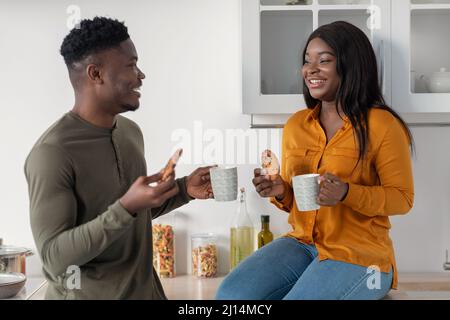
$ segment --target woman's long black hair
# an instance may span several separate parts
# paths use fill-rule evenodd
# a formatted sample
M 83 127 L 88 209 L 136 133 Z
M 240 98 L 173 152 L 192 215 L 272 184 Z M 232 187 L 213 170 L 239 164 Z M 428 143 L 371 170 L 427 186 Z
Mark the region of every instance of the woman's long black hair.
M 414 153 L 414 141 L 411 132 L 406 124 L 396 112 L 387 106 L 381 91 L 378 80 L 378 73 L 376 57 L 371 44 L 365 33 L 352 24 L 342 21 L 337 21 L 320 27 L 311 34 L 306 44 L 303 54 L 303 64 L 305 61 L 305 57 L 308 44 L 315 38 L 319 38 L 326 42 L 328 46 L 332 48 L 336 56 L 337 62 L 337 73 L 340 78 L 340 84 L 336 96 L 336 111 L 338 111 L 338 103 L 341 103 L 343 113 L 347 116 L 353 127 L 354 132 L 359 141 L 359 157 L 358 162 L 363 159 L 368 150 L 369 139 L 368 134 L 369 130 L 368 115 L 369 109 L 374 108 L 378 108 L 386 110 L 399 120 L 407 132 L 409 139 L 411 153 Z M 310 94 L 308 88 L 304 82 L 303 89 L 304 98 L 308 108 L 312 109 L 318 105 L 321 101 L 314 99 Z

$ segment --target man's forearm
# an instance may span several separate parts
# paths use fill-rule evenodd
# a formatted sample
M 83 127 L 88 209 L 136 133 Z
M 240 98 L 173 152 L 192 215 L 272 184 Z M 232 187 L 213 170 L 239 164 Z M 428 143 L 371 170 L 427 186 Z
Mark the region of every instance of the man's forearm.
M 152 208 L 151 210 L 152 216 L 152 220 L 160 216 L 172 211 L 181 206 L 188 203 L 192 198 L 188 195 L 186 187 L 186 177 L 182 177 L 184 178 L 176 179 L 177 186 L 178 184 L 179 191 L 177 195 L 169 199 L 161 206 L 156 208 Z
M 54 278 L 66 272 L 67 268 L 72 265 L 81 266 L 92 260 L 100 254 L 129 229 L 134 219 L 120 204 L 117 200 L 113 205 L 95 219 L 84 224 L 65 231 L 52 238 L 45 241 L 37 240 L 38 248 L 45 268 Z

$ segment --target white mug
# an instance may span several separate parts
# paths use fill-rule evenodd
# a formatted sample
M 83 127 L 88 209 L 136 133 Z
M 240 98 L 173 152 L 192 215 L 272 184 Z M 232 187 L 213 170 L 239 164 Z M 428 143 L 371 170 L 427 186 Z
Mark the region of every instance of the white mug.
M 237 199 L 238 189 L 238 182 L 237 167 L 226 168 L 224 167 L 214 167 L 210 169 L 210 176 L 211 184 L 215 201 L 232 201 Z
M 293 190 L 297 207 L 299 211 L 307 211 L 318 210 L 321 206 L 317 204 L 316 199 L 319 193 L 319 180 L 320 174 L 306 174 L 302 175 L 296 176 L 292 178 Z

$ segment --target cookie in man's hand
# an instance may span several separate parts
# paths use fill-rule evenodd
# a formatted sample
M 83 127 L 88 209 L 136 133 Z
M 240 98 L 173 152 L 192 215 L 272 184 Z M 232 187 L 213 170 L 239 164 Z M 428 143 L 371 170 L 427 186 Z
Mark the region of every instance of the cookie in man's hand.
M 162 171 L 162 177 L 160 181 L 161 182 L 165 181 L 173 174 L 177 163 L 182 154 L 183 150 L 183 149 L 179 148 L 181 149 L 177 149 L 171 158 L 170 158 L 165 167 Z

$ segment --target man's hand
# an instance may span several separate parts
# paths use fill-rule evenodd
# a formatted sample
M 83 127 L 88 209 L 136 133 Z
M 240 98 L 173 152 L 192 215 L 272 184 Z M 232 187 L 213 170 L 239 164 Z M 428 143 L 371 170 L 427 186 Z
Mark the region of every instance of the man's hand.
M 319 195 L 316 200 L 318 205 L 325 206 L 334 206 L 344 199 L 348 191 L 349 186 L 338 177 L 329 173 L 325 173 L 325 174 L 319 177 L 320 187 Z
M 162 182 L 155 186 L 149 186 L 150 183 L 159 181 L 162 177 L 162 172 L 149 176 L 141 176 L 134 182 L 126 193 L 120 200 L 120 202 L 125 209 L 133 215 L 141 210 L 158 207 L 162 205 L 165 201 L 174 196 L 179 192 L 178 186 L 175 182 L 175 174 L 173 173 L 166 181 Z
M 257 167 L 254 171 L 254 177 L 252 181 L 254 185 L 256 190 L 261 197 L 275 197 L 279 200 L 283 200 L 285 193 L 285 185 L 283 180 L 279 174 L 273 175 L 267 176 L 269 175 L 261 175 L 261 169 Z
M 186 179 L 186 186 L 188 195 L 192 198 L 197 199 L 206 199 L 213 198 L 213 193 L 210 180 L 210 175 L 209 171 L 213 166 L 209 166 L 203 167 L 198 168 L 189 175 Z

